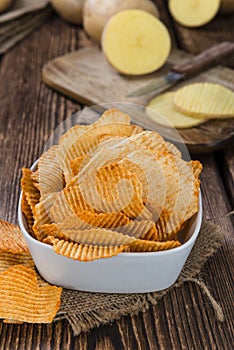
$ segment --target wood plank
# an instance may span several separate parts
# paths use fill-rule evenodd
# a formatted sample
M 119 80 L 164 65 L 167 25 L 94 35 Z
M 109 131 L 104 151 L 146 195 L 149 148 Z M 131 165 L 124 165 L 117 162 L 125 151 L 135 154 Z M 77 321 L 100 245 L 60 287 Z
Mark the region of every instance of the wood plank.
M 149 312 L 143 315 L 122 318 L 117 321 L 76 337 L 72 335 L 70 325 L 65 321 L 47 325 L 8 325 L 0 322 L 0 349 L 31 349 L 109 349 L 186 349 L 213 348 L 229 349 L 233 341 L 232 321 L 233 317 L 232 292 L 232 284 L 233 268 L 232 264 L 233 228 L 230 216 L 214 220 L 226 231 L 225 243 L 218 253 L 208 261 L 203 270 L 203 277 L 213 294 L 223 307 L 225 314 L 225 322 L 221 323 L 216 320 L 211 305 L 198 287 L 192 284 L 187 284 L 182 288 L 169 292 L 159 304 L 150 308 Z M 79 105 L 68 100 L 46 87 L 40 80 L 42 65 L 52 58 L 78 48 L 83 35 L 77 33 L 77 28 L 67 25 L 61 19 L 56 18 L 29 37 L 2 58 L 0 69 L 0 91 L 1 95 L 0 116 L 1 120 L 0 135 L 1 148 L 0 161 L 0 184 L 1 190 L 0 217 L 15 222 L 19 189 L 20 169 L 23 165 L 28 166 L 40 155 L 48 138 L 53 130 L 68 116 L 80 109 Z M 230 210 L 230 205 L 214 156 L 206 155 L 198 157 L 204 165 L 204 170 L 202 176 L 202 186 L 204 202 L 204 218 L 211 219 L 221 216 Z
M 155 79 L 164 76 L 169 70 L 172 65 L 188 58 L 188 55 L 181 51 L 173 50 L 165 66 L 157 72 L 147 75 L 136 77 L 132 77 L 120 75 L 109 65 L 99 47 L 95 46 L 90 47 L 70 53 L 49 62 L 43 67 L 42 78 L 46 84 L 65 95 L 82 103 L 90 105 L 109 103 L 113 105 L 113 101 L 120 103 L 132 103 L 123 105 L 116 105 L 128 112 L 133 108 L 132 102 L 137 106 L 141 105 L 145 106 L 154 95 L 154 92 L 143 96 L 132 98 L 125 97 L 127 94 L 151 82 Z M 205 152 L 218 149 L 225 146 L 233 134 L 234 126 L 234 119 L 224 120 L 211 120 L 199 126 L 187 129 L 179 130 L 179 134 L 191 152 Z M 218 66 L 179 84 L 180 87 L 186 84 L 194 82 L 206 81 L 220 84 L 234 90 L 234 73 L 232 70 Z M 146 113 L 142 111 L 140 118 L 136 119 L 137 113 L 132 112 L 135 117 L 133 120 L 142 126 L 154 130 L 162 129 L 156 122 L 149 118 Z M 175 91 L 178 87 L 177 85 L 170 90 Z M 177 138 L 173 131 L 172 139 Z M 165 134 L 168 134 L 168 128 L 165 128 Z
M 216 156 L 216 161 L 217 161 L 219 165 L 220 173 L 224 182 L 224 184 L 231 206 L 232 210 L 234 210 L 234 150 L 234 136 L 230 141 L 227 146 L 222 152 L 218 152 Z

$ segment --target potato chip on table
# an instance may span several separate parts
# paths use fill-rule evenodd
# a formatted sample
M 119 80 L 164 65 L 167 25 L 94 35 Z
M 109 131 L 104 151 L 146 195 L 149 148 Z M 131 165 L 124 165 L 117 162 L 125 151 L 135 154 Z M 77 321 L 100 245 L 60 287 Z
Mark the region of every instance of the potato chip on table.
M 36 272 L 30 268 L 22 265 L 15 265 L 0 274 L 0 318 L 22 322 L 39 323 L 51 323 L 60 306 L 60 299 L 62 288 L 48 285 L 41 287 L 38 285 Z
M 18 226 L 3 220 L 0 220 L 0 250 L 14 254 L 23 253 L 29 253 L 29 251 L 25 241 L 20 230 Z

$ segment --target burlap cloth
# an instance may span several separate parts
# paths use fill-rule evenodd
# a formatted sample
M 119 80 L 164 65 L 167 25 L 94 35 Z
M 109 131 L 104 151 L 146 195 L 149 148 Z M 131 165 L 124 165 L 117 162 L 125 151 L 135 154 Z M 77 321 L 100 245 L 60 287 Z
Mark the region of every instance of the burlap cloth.
M 174 288 L 182 287 L 184 283 L 190 281 L 198 284 L 209 299 L 214 309 L 217 318 L 222 322 L 223 318 L 222 309 L 214 299 L 206 286 L 199 277 L 199 273 L 207 260 L 220 246 L 224 235 L 217 225 L 207 222 L 203 222 L 199 235 L 193 248 L 179 277 L 174 285 L 167 289 L 159 292 L 136 294 L 110 294 L 100 293 L 82 292 L 63 289 L 61 306 L 56 316 L 55 321 L 65 319 L 69 322 L 73 330 L 75 336 L 84 331 L 88 331 L 93 328 L 117 319 L 124 315 L 134 315 L 138 313 L 147 311 L 152 304 L 154 305 L 170 290 Z

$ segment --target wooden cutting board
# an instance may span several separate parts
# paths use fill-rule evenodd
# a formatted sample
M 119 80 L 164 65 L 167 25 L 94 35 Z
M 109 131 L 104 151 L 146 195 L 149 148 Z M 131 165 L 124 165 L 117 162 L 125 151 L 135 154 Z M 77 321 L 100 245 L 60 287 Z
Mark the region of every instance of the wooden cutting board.
M 97 46 L 91 46 L 68 54 L 57 58 L 49 62 L 43 67 L 42 76 L 43 81 L 51 87 L 65 95 L 81 103 L 89 106 L 99 104 L 115 102 L 127 102 L 137 104 L 144 106 L 154 97 L 154 92 L 147 95 L 135 98 L 127 98 L 126 95 L 150 82 L 154 79 L 165 75 L 173 65 L 192 56 L 176 49 L 172 52 L 166 65 L 157 72 L 139 77 L 127 76 L 122 75 L 116 72 L 108 63 L 100 50 Z M 233 119 L 216 121 L 209 121 L 202 125 L 193 128 L 178 130 L 180 135 L 191 152 L 202 152 L 213 151 L 225 146 L 228 141 L 234 136 L 234 117 Z M 234 91 L 234 71 L 224 67 L 218 66 L 210 69 L 194 78 L 178 84 L 170 90 L 176 90 L 177 88 L 189 83 L 199 81 L 205 81 L 222 84 Z M 151 130 L 157 129 L 156 123 L 145 116 L 143 119 L 141 115 L 141 118 L 133 117 L 133 121 L 142 126 Z

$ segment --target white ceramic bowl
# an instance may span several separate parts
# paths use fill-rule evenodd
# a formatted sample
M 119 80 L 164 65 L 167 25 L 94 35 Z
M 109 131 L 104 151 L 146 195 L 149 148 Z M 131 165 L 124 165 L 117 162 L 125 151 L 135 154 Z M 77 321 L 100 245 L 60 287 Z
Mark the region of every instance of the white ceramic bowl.
M 26 241 L 31 254 L 37 268 L 42 277 L 50 283 L 66 288 L 85 291 L 112 293 L 139 293 L 157 291 L 165 289 L 172 285 L 176 281 L 196 240 L 201 226 L 202 216 L 202 204 L 200 195 L 199 211 L 193 218 L 187 235 L 188 239 L 184 244 L 179 247 L 165 251 L 145 253 L 121 253 L 118 255 L 110 258 L 95 260 L 91 262 L 82 262 L 70 259 L 61 255 L 56 254 L 51 246 L 38 241 L 31 237 L 27 230 L 25 220 L 21 210 L 21 205 L 22 193 L 19 200 L 18 215 L 19 225 Z
M 109 258 L 104 258 L 88 262 L 82 262 L 70 259 L 61 255 L 56 254 L 51 246 L 36 240 L 28 233 L 25 219 L 21 209 L 22 194 L 21 192 L 18 208 L 18 217 L 19 225 L 27 244 L 35 264 L 41 276 L 48 282 L 65 288 L 83 291 L 114 293 L 139 293 L 157 291 L 165 289 L 172 285 L 177 279 L 195 242 L 201 227 L 202 217 L 202 204 L 201 193 L 199 199 L 199 211 L 190 221 L 186 235 L 185 242 L 179 247 L 165 251 L 141 253 L 121 253 L 116 256 Z M 35 170 L 37 166 L 37 160 L 30 169 Z

